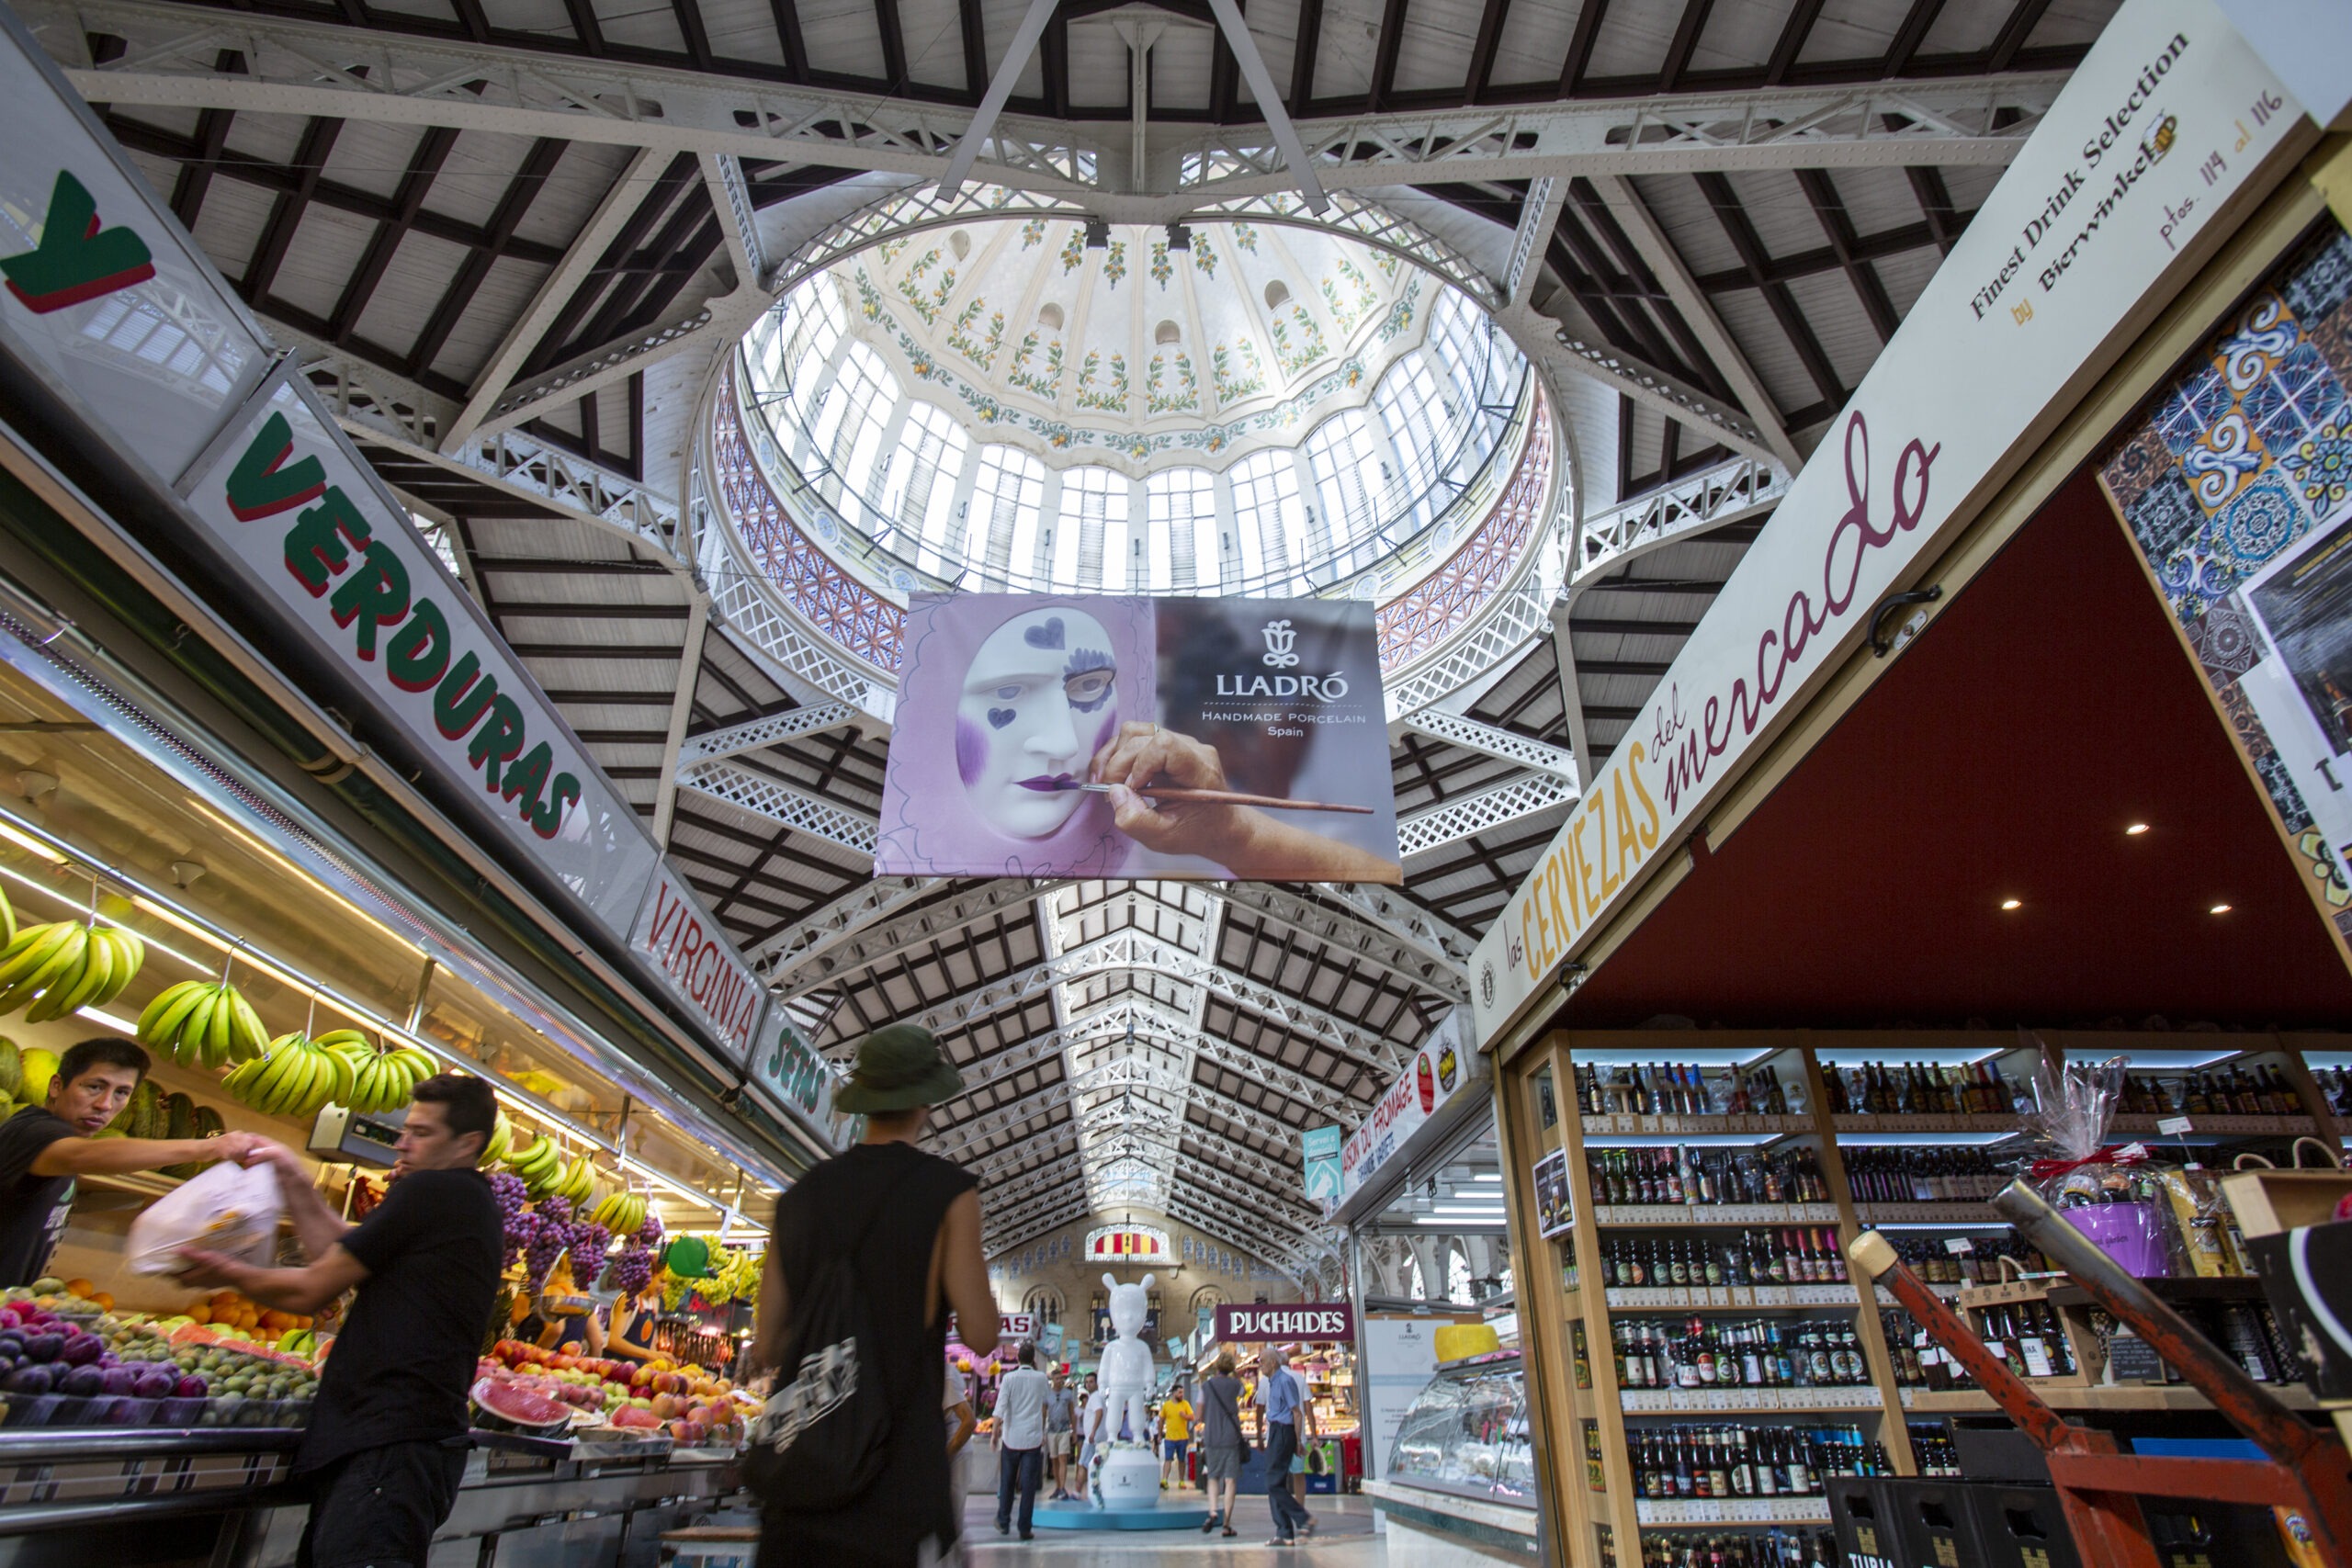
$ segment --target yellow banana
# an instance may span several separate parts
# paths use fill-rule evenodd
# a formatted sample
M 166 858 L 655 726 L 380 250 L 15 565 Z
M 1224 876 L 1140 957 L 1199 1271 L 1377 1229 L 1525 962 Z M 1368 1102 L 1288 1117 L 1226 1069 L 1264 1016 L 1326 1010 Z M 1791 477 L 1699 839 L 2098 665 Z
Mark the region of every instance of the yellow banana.
M 80 928 L 70 921 L 59 921 L 47 928 L 45 939 L 27 950 L 15 972 L 16 977 L 0 991 L 0 1012 L 13 1010 L 51 984 L 80 953 L 76 940 Z
M 210 1014 L 218 1003 L 218 987 L 208 984 L 200 987 L 196 1001 L 181 1017 L 179 1027 L 174 1038 L 173 1049 L 175 1059 L 187 1066 L 201 1066 L 204 1042 L 209 1027 Z
M 232 1010 L 232 1055 L 238 1060 L 247 1060 L 266 1051 L 269 1037 L 256 1012 L 241 994 L 231 987 L 229 993 L 229 1001 Z
M 178 1032 L 187 1014 L 201 998 L 205 989 L 203 982 L 191 980 L 180 982 L 162 992 L 141 1015 L 137 1037 L 143 1043 L 175 1055 Z
M 108 982 L 96 999 L 101 1005 L 112 1002 L 143 966 L 145 946 L 142 939 L 134 932 L 121 927 L 108 927 L 105 929 L 109 947 L 113 950 L 113 966 Z
M 113 950 L 101 932 L 85 929 L 82 937 L 82 952 L 79 962 L 51 986 L 27 1011 L 28 1021 L 42 1021 L 71 1014 L 93 1000 L 104 988 L 113 970 Z
M 73 928 L 53 967 L 46 964 L 34 977 L 40 983 L 27 985 L 27 994 L 34 997 L 34 1005 L 28 1009 L 28 1021 L 39 1021 L 58 1016 L 60 1001 L 80 990 L 89 972 L 92 952 L 88 931 L 79 926 Z
M 59 921 L 28 929 L 11 942 L 6 958 L 0 961 L 0 991 L 11 989 L 48 962 L 74 930 L 71 921 Z

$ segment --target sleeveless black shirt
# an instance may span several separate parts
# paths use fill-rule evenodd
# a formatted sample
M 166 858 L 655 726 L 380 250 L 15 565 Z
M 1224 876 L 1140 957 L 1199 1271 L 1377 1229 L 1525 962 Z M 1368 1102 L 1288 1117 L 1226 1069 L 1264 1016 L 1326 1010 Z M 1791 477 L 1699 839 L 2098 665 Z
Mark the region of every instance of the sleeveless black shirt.
M 944 1392 L 945 1307 L 927 1325 L 925 1292 L 936 1238 L 949 1203 L 978 1182 L 959 1166 L 903 1143 L 860 1144 L 817 1166 L 778 1201 L 771 1239 L 791 1301 L 804 1299 L 820 1260 L 841 1254 L 873 1222 L 855 1259 L 865 1291 L 892 1412 L 888 1461 L 873 1487 L 851 1506 L 820 1514 L 793 1509 L 789 1497 L 768 1500 L 763 1528 L 762 1563 L 915 1562 L 927 1537 L 944 1550 L 961 1531 L 951 1505 L 944 1429 L 938 1415 Z

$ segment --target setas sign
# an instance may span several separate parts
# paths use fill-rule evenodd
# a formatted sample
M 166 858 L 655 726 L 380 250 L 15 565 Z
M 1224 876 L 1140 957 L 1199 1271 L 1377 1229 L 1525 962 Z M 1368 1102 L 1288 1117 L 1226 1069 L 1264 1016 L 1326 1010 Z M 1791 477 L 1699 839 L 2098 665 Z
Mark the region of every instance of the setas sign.
M 1220 1342 L 1352 1342 L 1356 1335 L 1353 1310 L 1349 1303 L 1293 1303 L 1223 1304 L 1216 1309 L 1216 1336 Z

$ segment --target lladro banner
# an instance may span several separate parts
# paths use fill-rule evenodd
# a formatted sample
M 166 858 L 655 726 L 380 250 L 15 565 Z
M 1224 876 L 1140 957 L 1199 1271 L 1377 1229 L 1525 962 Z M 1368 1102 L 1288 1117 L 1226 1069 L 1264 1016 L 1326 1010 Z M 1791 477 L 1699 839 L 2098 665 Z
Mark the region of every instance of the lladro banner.
M 1306 880 L 1397 884 L 1401 877 L 1373 605 L 1360 601 L 1216 599 L 920 593 L 911 596 L 875 865 L 876 874 Z
M 2301 108 L 2211 0 L 2126 0 L 1928 285 L 1648 702 L 1472 958 L 1471 977 L 1479 1042 L 1490 1041 L 1663 859 L 1666 849 L 1737 773 L 1742 761 L 1856 646 L 1876 606 L 2029 454 L 2069 391 L 2102 368 L 2141 322 L 2151 294 L 2186 276 L 2201 234 L 2267 159 L 2316 135 Z

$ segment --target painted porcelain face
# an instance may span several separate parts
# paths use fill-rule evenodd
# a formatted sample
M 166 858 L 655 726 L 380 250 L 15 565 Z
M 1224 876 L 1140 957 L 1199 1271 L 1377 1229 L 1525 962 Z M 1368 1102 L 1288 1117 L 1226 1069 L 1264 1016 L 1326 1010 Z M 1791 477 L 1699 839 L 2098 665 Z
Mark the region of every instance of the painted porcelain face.
M 1059 607 L 1018 615 L 993 632 L 977 651 L 965 678 L 955 730 L 958 772 L 976 814 L 993 829 L 1013 838 L 1042 838 L 1063 827 L 1087 797 L 1081 791 L 1053 786 L 1083 779 L 1090 758 L 1116 728 L 1116 667 L 1107 632 L 1092 615 Z

